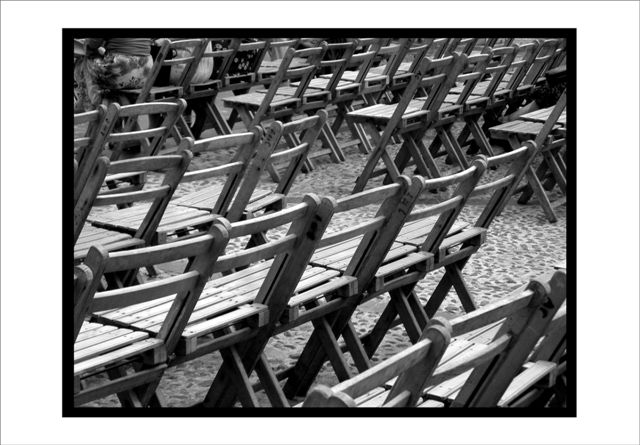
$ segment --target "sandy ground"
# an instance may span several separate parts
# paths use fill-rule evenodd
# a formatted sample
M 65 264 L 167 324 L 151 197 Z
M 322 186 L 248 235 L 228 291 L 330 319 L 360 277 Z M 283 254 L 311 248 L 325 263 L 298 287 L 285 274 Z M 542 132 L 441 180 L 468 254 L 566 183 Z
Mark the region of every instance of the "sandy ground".
M 552 269 L 554 265 L 566 258 L 566 208 L 563 204 L 555 209 L 559 220 L 552 224 L 547 221 L 541 208 L 534 198 L 528 205 L 519 205 L 513 197 L 499 218 L 495 220 L 489 231 L 486 244 L 472 258 L 463 272 L 477 304 L 481 306 L 502 297 L 529 279 Z M 367 158 L 353 146 L 346 151 L 346 162 L 335 164 L 328 157 L 316 158 L 314 171 L 298 176 L 290 194 L 290 202 L 297 202 L 308 192 L 340 198 L 349 194 Z M 162 380 L 160 390 L 168 406 L 188 406 L 202 400 L 221 362 L 220 354 L 214 353 L 167 370 Z M 272 338 L 265 352 L 276 373 L 295 363 L 312 330 L 311 322 Z M 388 297 L 378 297 L 361 306 L 352 319 L 359 333 L 365 333 L 375 322 L 388 301 Z M 375 363 L 405 348 L 409 343 L 402 326 L 389 332 L 374 358 Z M 427 275 L 418 286 L 418 294 L 425 303 L 442 275 L 440 270 Z M 195 157 L 190 170 L 215 165 L 231 155 L 223 152 Z M 441 307 L 442 315 L 452 318 L 464 312 L 453 290 Z M 484 201 L 480 199 L 468 203 L 460 218 L 472 223 L 483 209 Z M 348 213 L 335 216 L 331 227 L 338 230 L 358 220 L 358 213 Z M 330 365 L 326 365 L 318 378 L 318 382 L 329 384 L 338 382 Z M 96 407 L 119 406 L 117 398 L 113 396 L 88 404 Z M 189 183 L 178 190 L 177 196 L 212 183 Z M 276 186 L 266 176 L 262 178 L 262 187 Z M 452 168 L 440 161 L 443 172 L 453 172 Z M 342 131 L 338 138 L 343 140 L 350 135 Z M 560 196 L 556 191 L 551 197 L 552 201 Z M 489 177 L 501 173 L 489 171 Z M 211 130 L 202 136 L 215 135 Z M 261 401 L 267 404 L 265 396 L 261 395 Z M 242 127 L 238 126 L 234 131 L 242 131 Z M 427 139 L 433 136 L 427 133 Z M 405 174 L 412 174 L 408 169 Z

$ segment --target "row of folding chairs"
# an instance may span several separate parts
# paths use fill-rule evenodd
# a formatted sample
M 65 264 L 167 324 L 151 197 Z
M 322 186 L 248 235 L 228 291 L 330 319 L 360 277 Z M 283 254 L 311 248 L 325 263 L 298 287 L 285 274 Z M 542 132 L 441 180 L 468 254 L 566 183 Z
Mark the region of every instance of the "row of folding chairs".
M 194 141 L 190 138 L 184 138 L 175 154 L 158 155 L 159 148 L 167 135 L 170 122 L 157 128 L 124 132 L 115 130 L 114 123 L 130 119 L 138 119 L 144 114 L 165 112 L 165 122 L 173 119 L 184 104 L 160 103 L 125 105 L 111 104 L 99 130 L 88 128 L 88 133 L 97 133 L 92 145 L 84 146 L 80 166 L 76 171 L 74 210 L 74 254 L 76 262 L 81 262 L 92 245 L 101 244 L 105 249 L 113 250 L 169 242 L 179 238 L 197 235 L 207 230 L 217 216 L 224 216 L 232 222 L 285 208 L 287 196 L 326 119 L 326 112 L 320 111 L 316 115 L 285 124 L 274 122 L 264 128 L 254 127 L 252 131 Z M 218 153 L 225 150 L 229 152 L 228 159 L 215 165 L 187 171 L 193 154 Z M 117 153 L 123 141 L 142 141 L 150 147 L 143 149 L 142 155 L 129 159 L 112 160 L 107 155 Z M 277 167 L 281 172 L 282 179 L 277 185 L 261 180 L 261 174 L 268 164 Z M 274 151 L 280 140 L 296 137 L 297 143 L 288 150 Z M 97 207 L 114 205 L 119 208 L 98 211 Z M 194 191 L 188 191 L 187 187 L 194 182 L 200 186 Z M 144 179 L 151 174 L 157 175 L 154 182 Z M 103 110 L 84 114 L 97 116 Z M 253 242 L 263 242 L 257 234 Z M 82 143 L 88 138 L 77 138 Z
M 405 407 L 434 408 L 474 408 L 538 406 L 543 407 L 561 406 L 567 395 L 561 380 L 566 366 L 566 272 L 558 272 L 531 281 L 527 287 L 518 289 L 510 295 L 467 315 L 448 320 L 436 317 L 431 320 L 416 343 L 356 376 L 330 388 L 325 385 L 314 386 L 299 406 L 306 408 Z
M 397 182 L 336 200 L 309 195 L 299 204 L 236 222 L 214 217 L 206 233 L 167 243 L 109 252 L 103 245 L 93 244 L 75 270 L 75 335 L 74 354 L 75 400 L 78 405 L 115 392 L 124 406 L 145 406 L 163 404 L 157 386 L 166 368 L 219 350 L 225 362 L 217 373 L 202 406 L 257 405 L 256 388 L 263 388 L 273 406 L 288 406 L 290 398 L 306 393 L 327 358 L 341 381 L 353 377 L 344 357 L 347 350 L 361 373 L 371 367 L 370 360 L 388 329 L 401 322 L 415 343 L 449 289 L 454 286 L 466 310 L 476 309 L 471 294 L 464 283 L 462 270 L 471 255 L 478 250 L 486 238 L 486 230 L 508 200 L 536 149 L 531 143 L 512 152 L 487 159 L 479 158 L 459 174 L 433 179 L 399 177 Z M 276 376 L 263 352 L 271 337 L 310 321 L 315 328 L 295 366 Z M 173 177 L 185 171 L 191 155 L 187 149 L 177 154 L 113 162 L 109 167 L 107 158 L 100 158 L 113 176 L 140 170 L 145 166 Z M 390 293 L 391 301 L 372 331 L 361 338 L 350 322 L 357 306 L 381 293 Z M 443 267 L 446 272 L 435 295 L 423 306 L 413 289 L 428 272 Z M 144 280 L 139 269 L 180 260 L 187 260 L 183 273 L 167 278 Z M 457 219 L 469 197 L 488 193 L 487 205 L 474 225 L 466 225 Z M 165 180 L 155 192 L 133 191 L 148 199 L 162 195 L 163 203 L 152 202 L 150 216 L 161 219 L 169 204 L 168 199 L 176 185 Z M 333 214 L 368 208 L 370 216 L 346 228 L 331 228 Z M 502 178 L 479 183 L 487 167 L 505 166 Z M 446 196 L 434 202 L 416 203 L 433 196 L 429 191 L 447 188 Z M 95 197 L 109 204 L 118 204 L 121 193 Z M 95 386 L 95 374 L 106 374 L 107 378 Z M 249 378 L 254 370 L 260 379 L 256 387 Z M 339 337 L 344 337 L 345 345 L 338 344 Z

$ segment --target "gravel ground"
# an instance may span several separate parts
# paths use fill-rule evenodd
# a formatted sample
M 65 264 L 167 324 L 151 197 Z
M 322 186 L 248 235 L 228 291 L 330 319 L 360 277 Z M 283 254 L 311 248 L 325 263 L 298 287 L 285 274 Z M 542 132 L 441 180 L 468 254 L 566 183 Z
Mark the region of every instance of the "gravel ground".
M 562 205 L 556 208 L 558 221 L 552 224 L 547 221 L 541 208 L 534 198 L 528 205 L 520 205 L 512 198 L 500 217 L 495 220 L 489 230 L 486 244 L 473 256 L 463 271 L 478 306 L 481 306 L 500 298 L 529 279 L 552 269 L 553 265 L 566 258 L 566 207 Z M 290 193 L 290 202 L 297 202 L 308 192 L 339 198 L 349 194 L 367 158 L 354 147 L 347 150 L 346 162 L 335 164 L 326 157 L 314 159 L 315 170 L 299 176 Z M 214 353 L 167 370 L 162 380 L 160 390 L 168 406 L 182 407 L 191 405 L 202 400 L 221 362 L 220 354 Z M 312 330 L 312 324 L 308 323 L 295 329 L 272 338 L 265 352 L 276 373 L 295 363 Z M 359 333 L 365 333 L 375 322 L 388 301 L 388 297 L 378 297 L 361 306 L 352 319 Z M 373 362 L 379 361 L 405 348 L 409 343 L 402 326 L 389 331 Z M 417 288 L 418 295 L 425 303 L 443 274 L 437 271 L 427 275 Z M 231 156 L 228 152 L 195 156 L 190 169 L 212 166 Z M 453 290 L 441 306 L 442 316 L 451 317 L 464 313 Z M 485 202 L 480 199 L 468 203 L 460 218 L 472 223 L 482 210 Z M 352 225 L 361 216 L 354 212 L 335 215 L 331 228 L 338 229 Z M 318 378 L 318 382 L 332 384 L 337 382 L 330 366 L 326 364 Z M 98 407 L 119 406 L 117 398 L 112 396 L 87 405 Z M 178 196 L 214 182 L 188 183 L 177 191 Z M 275 186 L 265 175 L 260 186 Z M 453 172 L 452 168 L 441 162 L 442 172 Z M 349 135 L 342 131 L 338 136 L 342 141 Z M 489 178 L 501 171 L 488 171 Z M 379 180 L 371 182 L 371 187 L 380 184 Z M 552 201 L 560 196 L 556 193 L 551 196 Z M 260 400 L 266 403 L 266 398 L 260 394 Z M 202 137 L 214 134 L 207 131 Z M 238 125 L 236 131 L 243 131 Z M 408 169 L 405 174 L 412 174 Z

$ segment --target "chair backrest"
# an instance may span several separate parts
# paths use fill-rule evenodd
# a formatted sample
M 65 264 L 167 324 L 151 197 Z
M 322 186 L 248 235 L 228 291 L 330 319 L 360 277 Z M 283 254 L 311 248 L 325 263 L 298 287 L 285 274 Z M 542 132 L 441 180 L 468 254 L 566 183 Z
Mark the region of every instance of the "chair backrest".
M 397 377 L 396 383 L 393 388 L 394 395 L 387 397 L 380 407 L 390 408 L 395 407 L 411 407 L 416 405 L 420 398 L 424 383 L 433 373 L 450 343 L 451 329 L 446 319 L 434 318 L 424 331 L 419 341 L 415 344 L 350 379 L 338 384 L 331 388 L 323 385 L 317 385 L 311 389 L 302 405 L 303 408 L 310 407 L 357 407 L 357 399 L 373 389 L 383 386 L 389 381 Z
M 106 114 L 106 106 L 101 104 L 96 110 L 74 114 L 74 153 L 80 165 L 82 163 L 85 147 L 90 147 L 92 144 Z M 82 126 L 87 125 L 83 132 L 82 130 Z
M 183 177 L 181 184 L 194 181 L 207 180 L 214 178 L 224 178 L 224 184 L 212 208 L 212 213 L 228 217 L 232 221 L 238 220 L 255 187 L 256 180 L 252 183 L 254 176 L 259 176 L 274 148 L 273 137 L 265 141 L 262 128 L 254 127 L 250 132 L 212 137 L 198 140 L 194 142 L 191 138 L 185 138 L 180 145 L 180 150 L 189 150 L 194 153 L 218 152 L 222 150 L 230 150 L 235 148 L 235 154 L 228 162 L 187 172 Z M 268 128 L 268 132 L 281 131 L 280 127 L 272 123 Z M 226 214 L 233 208 L 233 215 Z M 239 215 L 237 209 L 241 209 Z
M 223 82 L 227 74 L 234 56 L 237 50 L 234 46 L 232 39 L 205 39 L 207 43 L 202 46 L 201 54 L 199 58 L 199 63 L 202 63 L 210 59 L 213 67 L 210 79 L 219 80 Z M 198 70 L 198 64 L 192 63 L 190 67 L 191 72 L 186 74 L 185 87 L 195 85 L 194 78 Z M 185 90 L 184 95 L 191 94 Z
M 500 214 L 502 210 L 510 199 L 525 173 L 525 170 L 537 153 L 537 149 L 534 143 L 530 142 L 526 142 L 523 147 L 513 151 L 487 158 L 487 167 L 493 169 L 497 169 L 501 166 L 505 166 L 503 176 L 496 175 L 492 178 L 478 184 L 470 194 L 470 199 L 483 195 L 487 196 L 488 198 L 483 210 L 476 221 L 475 226 L 477 227 L 488 228 L 496 216 Z
M 286 163 L 286 168 L 275 188 L 274 193 L 288 194 L 302 168 L 306 159 L 328 118 L 328 113 L 324 110 L 319 110 L 316 115 L 283 124 L 282 129 L 282 139 L 286 141 L 289 148 L 275 152 L 270 157 L 270 163 L 282 165 Z
M 74 157 L 76 162 L 76 166 L 74 174 L 74 189 L 79 189 L 74 192 L 74 205 L 84 185 L 80 184 L 79 179 L 86 176 L 81 173 L 85 168 L 91 168 L 97 156 L 101 154 L 102 150 L 93 151 L 94 143 L 97 133 L 101 126 L 106 114 L 106 106 L 100 105 L 97 109 L 88 112 L 80 113 L 74 115 Z
M 448 46 L 445 51 L 445 55 L 456 53 L 470 55 L 475 47 L 478 40 L 477 38 L 453 38 L 448 42 Z
M 482 95 L 484 97 L 491 98 L 496 91 L 498 91 L 501 84 L 504 78 L 512 64 L 516 55 L 516 46 L 505 46 L 493 49 L 490 47 L 483 48 L 483 53 L 490 53 L 492 58 L 490 62 L 484 70 L 483 83 L 488 82 L 488 85 L 485 86 Z
M 533 41 L 522 45 L 515 45 L 517 49 L 514 59 L 511 64 L 505 77 L 506 83 L 505 89 L 515 92 L 517 88 L 522 84 L 528 70 L 534 60 L 539 49 L 540 43 L 537 41 Z
M 186 150 L 174 155 L 136 158 L 128 160 L 111 162 L 105 179 L 105 183 L 120 175 L 129 175 L 133 173 L 160 172 L 164 176 L 161 183 L 156 185 L 146 183 L 141 190 L 128 191 L 124 192 L 118 188 L 104 191 L 96 196 L 92 204 L 96 206 L 116 205 L 137 203 L 141 206 L 148 206 L 145 216 L 135 233 L 135 237 L 143 240 L 147 244 L 152 242 L 157 228 L 169 202 L 188 167 L 193 156 L 190 151 Z M 92 206 L 87 202 L 83 208 L 87 215 Z M 82 227 L 76 229 L 81 231 Z
M 140 143 L 142 149 L 141 154 L 154 157 L 164 146 L 172 128 L 175 124 L 186 107 L 186 103 L 182 98 L 175 102 L 160 102 L 126 105 L 122 106 L 117 103 L 110 104 L 102 126 L 99 131 L 94 145 L 102 147 L 107 143 L 110 151 L 110 157 L 111 161 L 118 160 L 125 146 L 134 142 Z M 151 127 L 153 120 L 149 118 L 154 115 L 163 117 L 159 127 Z M 150 128 L 142 129 L 140 125 L 141 120 L 146 118 Z
M 372 49 L 376 51 L 376 55 L 374 60 L 378 67 L 382 66 L 380 73 L 387 76 L 390 80 L 395 74 L 412 45 L 413 39 L 403 38 L 395 42 L 387 42 L 386 39 L 381 39 L 376 43 Z
M 315 248 L 331 218 L 336 202 L 330 198 L 319 198 L 314 195 L 306 195 L 300 204 L 290 206 L 283 210 L 269 213 L 253 218 L 229 224 L 226 228 L 230 238 L 230 246 L 240 244 L 240 250 L 229 251 L 219 258 L 213 268 L 213 272 L 227 273 L 261 261 L 272 261 L 267 274 L 262 283 L 254 301 L 255 303 L 267 305 L 269 309 L 269 319 L 271 324 L 277 322 L 286 308 L 288 300 L 293 294 Z M 251 235 L 264 234 L 267 239 L 266 243 L 251 247 Z M 250 244 L 245 244 L 248 236 Z
M 418 176 L 411 177 L 400 176 L 395 183 L 356 193 L 338 200 L 335 210 L 336 213 L 351 211 L 358 209 L 359 218 L 358 222 L 346 228 L 339 230 L 332 230 L 331 225 L 327 233 L 319 243 L 317 248 L 325 248 L 329 246 L 343 246 L 346 250 L 349 245 L 358 245 L 352 256 L 344 259 L 345 275 L 356 277 L 359 289 L 363 291 L 367 289 L 401 229 L 406 217 L 411 211 L 424 186 L 424 180 Z M 330 267 L 339 267 L 334 260 Z M 319 262 L 322 255 L 319 254 L 315 259 Z
M 455 105 L 464 105 L 477 85 L 482 79 L 486 69 L 491 59 L 492 54 L 492 50 L 486 50 L 485 52 L 468 56 L 466 66 L 464 70 L 457 75 L 456 82 L 462 85 L 462 90 L 456 100 Z
M 165 38 L 155 60 L 150 73 L 136 98 L 136 103 L 143 103 L 147 102 L 149 98 L 149 94 L 154 86 L 162 68 L 167 67 L 181 71 L 178 80 L 175 85 L 183 88 L 187 86 L 192 77 L 195 73 L 200 59 L 208 43 L 208 39 L 189 39 L 172 41 Z M 171 58 L 172 54 L 177 53 L 178 50 L 186 50 L 184 56 Z
M 517 374 L 540 338 L 547 330 L 566 297 L 565 272 L 557 272 L 551 277 L 532 281 L 527 288 L 472 312 L 448 321 L 437 318 L 433 319 L 423 333 L 420 341 L 414 345 L 358 375 L 331 388 L 321 386 L 313 388 L 302 406 L 351 407 L 357 406 L 355 399 L 398 376 L 383 402 L 382 407 L 412 407 L 421 399 L 423 389 L 434 386 L 466 373 L 471 372 L 451 405 L 455 407 L 496 407 L 501 397 Z M 451 336 L 455 338 L 492 325 L 494 333 L 486 344 L 479 344 L 473 352 L 463 353 L 448 359 L 436 367 L 443 354 Z
M 87 180 L 84 187 L 80 190 L 74 205 L 74 244 L 78 239 L 93 205 L 95 199 L 98 195 L 105 179 L 109 165 L 109 158 L 102 156 L 97 159 L 92 166 L 92 169 L 87 176 Z
M 319 70 L 322 72 L 328 71 L 331 75 L 329 81 L 323 89 L 334 93 L 340 81 L 345 70 L 352 65 L 351 59 L 355 51 L 358 47 L 358 41 L 354 41 L 341 43 L 331 43 L 327 44 L 327 50 L 319 65 Z
M 522 81 L 524 85 L 534 85 L 540 77 L 542 77 L 553 62 L 556 50 L 560 42 L 554 39 L 549 39 L 540 43 L 538 51 L 535 58 L 529 68 L 526 75 Z
M 83 297 L 77 299 L 74 316 L 76 337 L 86 314 L 120 308 L 168 297 L 175 296 L 168 312 L 156 337 L 165 341 L 166 351 L 170 354 L 177 343 L 207 281 L 212 274 L 214 265 L 218 257 L 222 254 L 229 238 L 226 224 L 215 221 L 209 231 L 201 236 L 168 244 L 108 253 L 99 246 L 91 247 L 83 264 L 90 272 L 89 286 L 85 286 Z M 183 272 L 173 276 L 135 285 L 98 291 L 103 275 L 111 273 L 129 273 L 137 269 L 185 259 L 189 259 Z M 79 279 L 78 284 L 88 281 Z
M 231 90 L 240 89 L 247 89 L 252 86 L 257 79 L 259 69 L 268 51 L 269 44 L 269 40 L 259 40 L 247 42 L 243 42 L 242 39 L 236 38 L 232 40 L 231 48 L 235 51 L 224 74 L 223 85 L 223 89 Z M 242 62 L 242 66 L 238 65 Z
M 450 38 L 436 38 L 427 43 L 430 45 L 427 51 L 427 56 L 433 59 L 439 59 L 444 57 L 447 49 L 449 45 Z
M 271 80 L 269 87 L 265 94 L 261 104 L 255 112 L 251 125 L 258 125 L 264 118 L 267 113 L 271 103 L 275 97 L 279 88 L 289 83 L 296 84 L 295 88 L 290 97 L 293 98 L 302 98 L 302 97 L 319 66 L 327 47 L 326 41 L 318 47 L 296 50 L 289 48 L 281 62 L 277 72 Z M 296 65 L 294 69 L 290 65 L 294 58 L 298 60 L 303 59 L 302 66 Z
M 406 219 L 407 223 L 428 218 L 437 218 L 426 238 L 422 243 L 420 249 L 424 252 L 433 254 L 437 262 L 439 258 L 439 247 L 450 231 L 469 197 L 487 168 L 487 162 L 485 156 L 477 156 L 471 163 L 470 168 L 451 175 L 425 181 L 425 190 L 428 190 L 429 197 L 433 198 L 432 191 L 444 189 L 451 190 L 451 194 L 447 192 L 438 193 L 435 203 L 417 206 Z
M 566 91 L 564 91 L 553 108 L 549 116 L 543 125 L 540 131 L 535 138 L 534 142 L 539 149 L 543 147 L 547 141 L 548 136 L 550 135 L 562 113 L 563 113 L 566 107 Z
M 474 312 L 466 314 L 451 321 L 453 337 L 457 337 L 496 323 L 499 327 L 486 347 L 475 353 L 451 360 L 441 366 L 426 384 L 435 385 L 454 376 L 473 370 L 453 402 L 452 407 L 479 407 L 496 406 L 501 397 L 528 358 L 537 343 L 547 330 L 555 315 L 566 299 L 566 272 L 557 271 L 551 277 L 547 276 L 531 281 L 526 289 L 487 305 Z

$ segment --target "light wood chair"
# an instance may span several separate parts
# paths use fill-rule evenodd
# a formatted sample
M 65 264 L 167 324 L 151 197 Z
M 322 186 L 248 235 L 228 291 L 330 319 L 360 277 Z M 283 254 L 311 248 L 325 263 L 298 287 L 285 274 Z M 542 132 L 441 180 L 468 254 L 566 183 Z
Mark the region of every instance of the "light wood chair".
M 317 386 L 310 391 L 302 407 L 435 407 L 468 408 L 505 406 L 505 392 L 519 392 L 531 385 L 530 375 L 543 372 L 552 366 L 540 361 L 525 368 L 528 357 L 539 339 L 547 330 L 566 297 L 564 273 L 558 272 L 551 276 L 532 281 L 525 290 L 520 289 L 509 297 L 488 305 L 477 311 L 451 320 L 433 319 L 416 344 L 356 376 L 333 387 Z
M 418 211 L 404 213 L 402 219 L 405 224 L 413 219 L 432 217 L 436 220 L 431 226 L 431 230 L 421 248 L 408 247 L 390 240 L 383 247 L 391 246 L 382 258 L 375 257 L 367 264 L 373 264 L 374 270 L 370 271 L 369 281 L 360 283 L 358 287 L 359 297 L 325 318 L 336 339 L 344 335 L 348 350 L 360 368 L 369 361 L 366 351 L 351 325 L 351 319 L 358 305 L 389 289 L 402 289 L 403 284 L 418 280 L 431 270 L 436 259 L 441 245 L 452 228 L 466 200 L 485 170 L 487 162 L 479 158 L 464 172 L 451 176 L 424 181 L 423 190 L 437 189 L 448 186 L 456 189 L 451 196 L 439 203 L 425 207 Z M 305 346 L 294 368 L 288 373 L 284 391 L 291 398 L 297 395 L 304 395 L 322 367 L 327 357 L 337 355 L 323 340 L 323 334 L 317 327 Z M 357 276 L 352 271 L 357 264 L 348 260 L 353 257 L 355 262 L 358 252 L 363 251 L 363 241 L 357 247 L 346 243 L 344 248 L 316 252 L 312 261 L 316 264 L 339 270 L 344 274 Z M 402 302 L 407 314 L 413 313 L 414 302 L 409 292 L 397 301 Z M 345 375 L 338 374 L 339 379 L 344 380 Z
M 91 247 L 83 264 L 76 267 L 76 278 L 74 309 L 74 345 L 73 364 L 74 386 L 74 405 L 78 406 L 115 393 L 123 406 L 142 407 L 157 402 L 154 398 L 155 390 L 167 366 L 167 360 L 172 353 L 187 323 L 217 259 L 222 254 L 229 237 L 224 224 L 214 224 L 208 233 L 196 239 L 188 240 L 165 246 L 144 247 L 120 252 L 109 252 L 100 246 Z M 133 306 L 145 305 L 152 307 L 168 301 L 167 310 L 159 321 L 156 329 L 139 329 L 135 327 L 104 323 L 88 319 L 91 313 L 126 309 Z M 110 288 L 100 291 L 102 280 L 108 274 L 130 274 L 140 268 L 187 259 L 192 258 L 183 271 L 173 276 L 131 286 Z M 96 377 L 106 374 L 107 378 L 100 379 Z
M 119 250 L 153 244 L 156 230 L 174 192 L 187 169 L 193 155 L 185 150 L 176 155 L 145 157 L 112 162 L 109 166 L 105 180 L 105 184 L 121 175 L 127 177 L 134 173 L 156 172 L 161 171 L 163 178 L 159 184 L 145 184 L 143 190 L 123 191 L 118 189 L 104 190 L 91 201 L 91 193 L 86 194 L 86 201 L 77 203 L 75 221 L 75 237 L 74 258 L 76 263 L 83 261 L 90 247 L 96 245 L 101 245 L 108 251 Z M 134 233 L 124 233 L 106 224 L 82 224 L 82 214 L 88 222 L 93 222 L 93 216 L 89 214 L 91 207 L 128 204 L 141 201 L 146 211 Z M 105 166 L 98 161 L 95 172 L 97 176 L 93 182 L 98 187 L 100 173 L 104 178 L 104 172 L 99 169 Z

